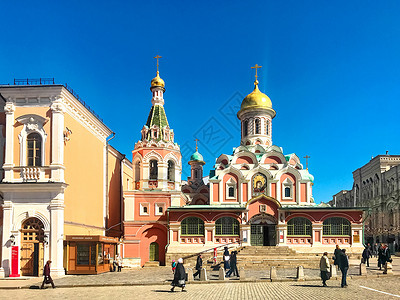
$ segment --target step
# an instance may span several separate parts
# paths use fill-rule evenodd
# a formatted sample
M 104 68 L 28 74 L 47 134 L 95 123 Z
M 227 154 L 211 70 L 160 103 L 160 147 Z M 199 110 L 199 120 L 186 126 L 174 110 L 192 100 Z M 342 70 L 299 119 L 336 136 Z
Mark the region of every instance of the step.
M 159 266 L 159 261 L 149 261 L 145 263 L 143 267 L 159 267 L 160 265 Z

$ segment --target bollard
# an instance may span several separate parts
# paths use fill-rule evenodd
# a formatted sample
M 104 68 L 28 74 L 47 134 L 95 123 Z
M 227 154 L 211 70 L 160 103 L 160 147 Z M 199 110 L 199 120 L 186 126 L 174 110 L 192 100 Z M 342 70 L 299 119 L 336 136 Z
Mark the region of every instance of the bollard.
M 337 269 L 335 265 L 330 265 L 330 272 L 331 278 L 335 278 L 336 280 L 337 276 Z
M 270 272 L 270 279 L 271 281 L 275 279 L 277 279 L 277 272 L 276 267 L 272 266 L 274 267 L 271 267 Z
M 186 269 L 187 271 L 187 281 L 189 282 L 193 282 L 194 280 L 193 272 L 192 268 L 188 268 Z
M 362 263 L 360 263 L 360 267 L 359 274 L 360 276 L 364 276 L 368 274 L 367 273 L 366 264 Z
M 239 275 L 241 280 L 246 279 L 246 277 L 244 267 L 241 267 L 240 270 Z
M 297 280 L 302 280 L 306 279 L 304 277 L 304 270 L 303 266 L 299 266 L 298 268 L 297 266 Z
M 200 274 L 200 281 L 207 281 L 207 276 L 206 269 L 204 268 L 202 268 Z
M 219 280 L 225 280 L 225 269 L 224 268 L 220 268 L 219 271 Z
M 393 268 L 391 263 L 390 262 L 386 262 L 384 267 L 384 271 L 383 274 L 392 275 L 393 275 Z

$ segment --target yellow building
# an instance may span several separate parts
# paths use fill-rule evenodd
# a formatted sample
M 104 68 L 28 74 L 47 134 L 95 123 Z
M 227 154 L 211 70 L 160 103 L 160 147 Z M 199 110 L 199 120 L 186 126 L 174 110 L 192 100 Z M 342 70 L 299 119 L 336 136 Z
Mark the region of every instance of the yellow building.
M 9 276 L 11 269 L 11 245 L 19 246 L 19 269 L 21 275 L 40 275 L 45 260 L 52 259 L 52 274 L 63 274 L 66 260 L 65 241 L 67 235 L 107 235 L 119 237 L 122 229 L 121 220 L 122 213 L 121 200 L 123 188 L 132 184 L 132 167 L 130 162 L 107 142 L 115 135 L 68 87 L 61 85 L 30 85 L 18 86 L 0 86 L 0 163 L 3 167 L 0 174 L 0 205 L 0 238 L 2 242 L 1 253 L 0 276 Z

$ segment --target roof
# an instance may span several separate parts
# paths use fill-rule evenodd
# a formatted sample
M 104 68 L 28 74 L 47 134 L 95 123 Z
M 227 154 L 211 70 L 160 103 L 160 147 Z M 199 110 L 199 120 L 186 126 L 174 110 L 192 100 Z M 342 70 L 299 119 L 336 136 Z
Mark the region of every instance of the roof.
M 172 207 L 172 206 L 167 209 L 167 211 L 178 210 L 246 210 L 246 208 L 242 206 L 238 205 L 185 205 L 187 206 L 177 207 Z
M 169 126 L 165 112 L 164 107 L 161 105 L 153 105 L 150 111 L 146 124 L 149 128 L 154 125 L 158 126 L 160 129 Z

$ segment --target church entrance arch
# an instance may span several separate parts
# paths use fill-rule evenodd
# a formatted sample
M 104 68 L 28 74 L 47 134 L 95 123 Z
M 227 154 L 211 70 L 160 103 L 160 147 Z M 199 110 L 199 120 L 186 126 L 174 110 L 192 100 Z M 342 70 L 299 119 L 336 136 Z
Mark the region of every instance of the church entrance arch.
M 21 235 L 21 274 L 24 276 L 39 276 L 43 269 L 44 265 L 44 225 L 39 219 L 35 218 L 29 218 L 22 224 Z
M 276 229 L 277 221 L 272 215 L 266 214 L 258 214 L 251 218 L 249 222 L 251 225 L 251 231 L 250 242 L 252 246 L 276 246 Z

